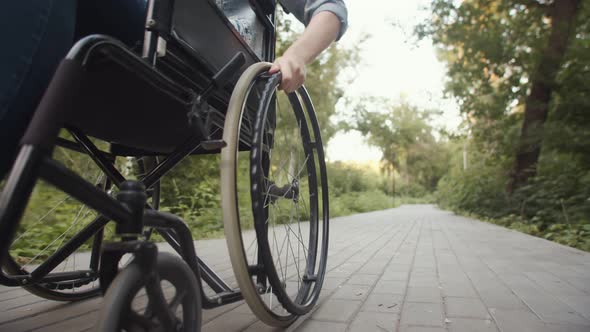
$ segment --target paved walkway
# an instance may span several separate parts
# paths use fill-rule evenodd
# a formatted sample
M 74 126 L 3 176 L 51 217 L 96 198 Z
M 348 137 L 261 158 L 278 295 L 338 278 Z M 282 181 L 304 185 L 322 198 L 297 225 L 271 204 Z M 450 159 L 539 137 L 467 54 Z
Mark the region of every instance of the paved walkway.
M 531 331 L 590 331 L 590 254 L 493 225 L 454 215 L 427 205 L 413 205 L 395 209 L 333 219 L 328 274 L 320 305 L 315 311 L 295 323 L 289 330 L 304 331 L 393 331 L 408 332 L 465 331 L 469 332 L 486 331 L 518 332 Z M 0 291 L 0 331 L 84 331 L 92 329 L 100 298 L 71 305 L 42 300 L 21 290 L 2 287 Z M 255 319 L 245 304 L 237 303 L 204 312 L 204 331 L 274 331 Z M 199 254 L 228 280 L 232 278 L 223 240 L 199 241 L 197 248 Z

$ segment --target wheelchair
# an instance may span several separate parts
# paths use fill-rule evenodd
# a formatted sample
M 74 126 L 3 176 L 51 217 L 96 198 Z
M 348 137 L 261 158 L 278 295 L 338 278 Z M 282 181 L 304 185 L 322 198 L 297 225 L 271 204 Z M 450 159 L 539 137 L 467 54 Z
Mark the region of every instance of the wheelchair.
M 97 326 L 97 331 L 200 331 L 201 311 L 244 300 L 261 322 L 283 328 L 315 307 L 325 277 L 329 234 L 328 184 L 321 133 L 311 99 L 304 86 L 284 97 L 277 92 L 281 74 L 267 74 L 275 52 L 275 2 L 271 0 L 235 0 L 239 8 L 255 17 L 256 43 L 247 42 L 213 0 L 149 0 L 140 42 L 134 44 L 115 35 L 90 34 L 76 42 L 56 71 L 21 142 L 21 149 L 0 195 L 0 285 L 20 286 L 39 296 L 58 301 L 76 301 L 104 294 L 104 299 Z M 238 287 L 232 287 L 198 256 L 188 224 L 179 216 L 159 210 L 161 180 L 186 158 L 204 158 L 211 154 L 219 161 L 221 216 L 232 270 Z M 28 223 L 27 205 L 39 182 L 54 187 L 82 206 L 67 223 L 69 234 L 57 236 L 50 245 L 25 263 L 14 253 L 13 244 L 40 227 L 47 215 Z M 56 149 L 83 154 L 99 172 L 99 176 L 88 176 L 86 169 L 74 170 L 56 156 Z M 165 253 L 156 237 L 173 249 Z M 74 226 L 83 216 L 89 220 L 82 227 Z M 121 159 L 133 165 L 121 170 Z

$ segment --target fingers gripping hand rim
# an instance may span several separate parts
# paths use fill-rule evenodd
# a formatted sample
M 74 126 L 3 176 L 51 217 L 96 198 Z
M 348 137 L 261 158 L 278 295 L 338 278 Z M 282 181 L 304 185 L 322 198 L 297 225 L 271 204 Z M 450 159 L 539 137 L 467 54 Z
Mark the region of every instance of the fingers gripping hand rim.
M 280 71 L 282 75 L 281 83 L 278 88 L 288 93 L 293 92 L 303 85 L 306 75 L 306 69 L 305 64 L 301 63 L 296 59 L 287 56 L 283 56 L 276 59 L 272 65 L 269 71 L 270 75 Z

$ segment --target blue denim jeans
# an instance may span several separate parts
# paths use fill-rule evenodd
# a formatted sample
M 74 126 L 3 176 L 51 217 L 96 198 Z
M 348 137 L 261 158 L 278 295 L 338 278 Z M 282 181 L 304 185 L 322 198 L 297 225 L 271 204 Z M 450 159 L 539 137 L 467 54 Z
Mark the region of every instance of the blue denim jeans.
M 76 39 L 92 34 L 105 34 L 113 37 L 128 45 L 130 48 L 134 48 L 143 42 L 145 22 L 147 11 L 147 4 L 148 0 L 80 0 L 78 4 L 76 28 Z
M 0 41 L 2 45 L 0 55 L 0 180 L 4 177 L 12 164 L 17 153 L 18 143 L 26 128 L 56 68 L 73 44 L 74 40 L 95 33 L 111 35 L 132 47 L 139 44 L 142 40 L 145 22 L 147 0 L 15 0 L 3 2 L 0 14 Z
M 19 140 L 22 135 L 58 64 L 72 45 L 75 25 L 76 0 L 18 0 L 16 1 L 5 1 L 0 12 L 0 40 L 2 51 L 0 55 L 0 180 L 4 177 L 15 157 Z

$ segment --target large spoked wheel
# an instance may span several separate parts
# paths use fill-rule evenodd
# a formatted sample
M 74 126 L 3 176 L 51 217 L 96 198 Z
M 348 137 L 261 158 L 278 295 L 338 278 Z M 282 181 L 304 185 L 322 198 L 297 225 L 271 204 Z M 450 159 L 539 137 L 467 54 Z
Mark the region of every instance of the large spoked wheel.
M 96 330 L 101 332 L 126 331 L 162 331 L 192 332 L 200 331 L 201 319 L 201 298 L 198 281 L 189 267 L 180 257 L 167 253 L 159 253 L 155 273 L 145 273 L 137 260 L 133 261 L 120 272 L 111 284 L 105 296 Z M 157 297 L 158 293 L 163 295 L 158 301 Z
M 27 275 L 49 259 L 55 259 L 59 263 L 51 273 L 81 271 L 88 271 L 85 276 L 72 280 L 56 282 L 44 282 L 22 286 L 28 291 L 38 296 L 55 301 L 76 301 L 100 295 L 100 288 L 97 272 L 99 264 L 100 248 L 104 239 L 114 235 L 112 227 L 106 225 L 108 220 L 89 207 L 78 202 L 68 195 L 42 182 L 36 185 L 14 240 L 10 248 L 10 253 L 2 264 L 2 269 L 11 275 Z M 54 157 L 105 192 L 114 193 L 116 189 L 94 162 L 86 155 L 62 148 L 55 148 Z M 122 169 L 123 175 L 130 178 L 140 178 L 157 165 L 157 157 L 143 157 L 120 159 L 116 166 Z M 159 203 L 159 182 L 148 190 L 149 198 L 148 202 L 157 210 Z
M 221 187 L 224 225 L 231 260 L 236 278 L 246 301 L 254 313 L 265 323 L 275 326 L 285 326 L 293 322 L 296 317 L 309 311 L 318 299 L 325 272 L 328 244 L 328 192 L 323 150 L 318 126 L 310 99 L 305 90 L 301 89 L 288 97 L 274 94 L 280 78 L 265 74 L 269 67 L 268 63 L 258 63 L 247 69 L 238 82 L 231 98 L 224 129 L 224 140 L 228 145 L 221 152 Z

